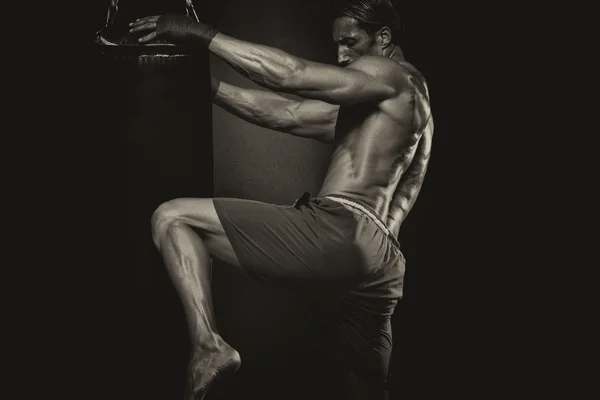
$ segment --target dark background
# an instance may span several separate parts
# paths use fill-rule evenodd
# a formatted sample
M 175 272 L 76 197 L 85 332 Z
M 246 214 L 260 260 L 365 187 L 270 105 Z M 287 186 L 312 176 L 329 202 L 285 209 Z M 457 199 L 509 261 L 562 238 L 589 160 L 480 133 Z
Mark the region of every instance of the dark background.
M 585 145 L 555 137 L 558 109 L 541 91 L 549 82 L 539 78 L 546 70 L 530 62 L 543 53 L 553 29 L 510 7 L 498 5 L 491 9 L 458 3 L 413 2 L 398 7 L 407 27 L 400 41 L 407 58 L 423 72 L 429 83 L 436 128 L 431 164 L 419 200 L 404 226 L 400 238 L 407 261 L 406 290 L 395 316 L 392 399 L 467 398 L 480 399 L 589 398 L 581 392 L 591 373 L 591 282 L 581 266 L 593 265 L 567 243 L 581 230 L 565 230 L 564 221 L 575 215 L 564 212 L 570 188 L 576 185 L 574 177 L 590 160 L 581 156 L 575 163 L 566 160 L 567 154 Z M 179 399 L 186 359 L 185 325 L 179 303 L 158 265 L 140 268 L 123 233 L 128 206 L 123 204 L 142 194 L 130 195 L 119 167 L 129 154 L 106 138 L 96 109 L 99 69 L 94 67 L 90 43 L 103 23 L 108 2 L 96 1 L 71 7 L 78 17 L 63 14 L 53 22 L 52 43 L 45 45 L 49 90 L 41 91 L 48 117 L 41 120 L 56 130 L 36 130 L 41 194 L 48 213 L 44 260 L 57 266 L 42 272 L 52 280 L 52 297 L 58 300 L 56 307 L 42 313 L 50 334 L 43 347 L 52 353 L 48 393 L 57 390 L 62 398 Z M 247 358 L 233 388 L 216 388 L 215 394 L 229 394 L 229 398 L 292 398 L 299 385 L 324 384 L 318 370 L 309 372 L 310 359 L 301 360 L 305 330 L 303 309 L 285 294 L 263 287 L 224 267 L 215 272 L 218 313 L 225 333 Z M 214 183 L 214 194 L 288 204 L 305 190 L 316 192 L 324 174 L 329 147 L 250 126 L 214 108 L 212 152 L 197 153 L 206 159 L 213 157 L 214 171 L 198 181 Z M 195 3 L 221 31 L 242 39 L 275 46 L 299 56 L 327 63 L 336 60 L 327 15 L 321 12 L 330 2 L 220 0 Z M 254 86 L 211 56 L 211 74 L 239 86 Z M 191 181 L 182 191 L 201 190 Z

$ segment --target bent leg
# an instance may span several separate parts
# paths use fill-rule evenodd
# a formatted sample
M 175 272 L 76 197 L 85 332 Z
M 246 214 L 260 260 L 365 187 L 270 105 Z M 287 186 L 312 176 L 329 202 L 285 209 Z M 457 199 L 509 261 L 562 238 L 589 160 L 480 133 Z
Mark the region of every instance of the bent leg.
M 240 265 L 220 223 L 211 199 L 177 199 L 162 204 L 154 213 L 152 219 L 152 230 L 154 243 L 161 253 L 170 278 L 182 302 L 187 320 L 192 348 L 187 395 L 189 399 L 202 398 L 217 375 L 222 375 L 235 372 L 240 366 L 240 355 L 224 341 L 217 332 L 210 285 L 211 267 L 211 257 L 236 265 Z
M 337 303 L 367 275 L 362 250 L 347 238 L 355 234 L 357 222 L 342 206 L 325 207 L 315 203 L 305 207 L 279 206 L 249 200 L 227 199 L 177 199 L 161 205 L 154 214 L 152 220 L 154 242 L 162 254 L 169 273 L 185 307 L 192 339 L 198 350 L 194 355 L 199 361 L 192 361 L 192 365 L 199 365 L 196 379 L 192 368 L 192 384 L 205 392 L 206 382 L 211 382 L 213 375 L 202 372 L 215 363 L 207 355 L 221 355 L 220 346 L 226 346 L 216 331 L 210 288 L 210 259 L 214 258 L 239 267 L 256 276 L 307 294 L 311 301 L 336 307 Z M 226 365 L 226 370 L 231 372 L 234 368 Z

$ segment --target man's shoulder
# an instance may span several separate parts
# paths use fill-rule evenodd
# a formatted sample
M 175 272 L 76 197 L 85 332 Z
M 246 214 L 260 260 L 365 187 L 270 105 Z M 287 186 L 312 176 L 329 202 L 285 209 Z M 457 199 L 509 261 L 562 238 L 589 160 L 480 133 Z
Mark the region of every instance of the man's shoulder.
M 370 55 L 366 55 L 359 58 L 347 67 L 362 71 L 378 78 L 386 80 L 390 82 L 394 82 L 394 86 L 405 86 L 409 81 L 414 67 L 410 68 L 410 64 L 403 62 L 401 63 L 395 60 L 385 56 Z
M 394 72 L 392 71 L 402 72 L 403 69 L 398 62 L 385 56 L 375 55 L 364 55 L 352 62 L 348 67 L 358 69 L 365 70 L 369 70 L 380 69 L 386 72 Z

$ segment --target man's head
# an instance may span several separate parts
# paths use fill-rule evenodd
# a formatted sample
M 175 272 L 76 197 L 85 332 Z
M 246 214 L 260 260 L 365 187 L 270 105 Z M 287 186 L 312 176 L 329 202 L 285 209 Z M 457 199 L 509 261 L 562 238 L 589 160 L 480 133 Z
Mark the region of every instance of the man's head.
M 400 20 L 390 0 L 348 0 L 339 2 L 336 6 L 333 25 L 333 37 L 338 46 L 338 63 L 343 66 L 347 65 L 363 55 L 387 55 L 394 46 L 394 35 L 401 26 Z

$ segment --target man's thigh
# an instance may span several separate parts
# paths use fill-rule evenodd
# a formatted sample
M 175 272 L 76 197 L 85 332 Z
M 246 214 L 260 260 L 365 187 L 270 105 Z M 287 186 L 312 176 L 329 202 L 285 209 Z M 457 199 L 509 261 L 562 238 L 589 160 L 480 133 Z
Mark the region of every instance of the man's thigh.
M 315 268 L 323 262 L 317 236 L 308 228 L 300 212 L 292 207 L 278 206 L 257 201 L 229 198 L 180 198 L 166 202 L 157 210 L 158 220 L 168 221 L 185 224 L 195 229 L 202 239 L 211 257 L 238 267 L 267 279 L 276 281 L 287 280 L 303 281 L 317 275 Z
M 280 283 L 300 289 L 330 289 L 334 286 L 350 288 L 361 278 L 360 273 L 361 269 L 357 266 L 357 249 L 351 241 L 349 232 L 331 228 L 331 216 L 327 211 L 316 206 L 306 207 L 282 206 L 247 200 L 216 198 L 213 202 L 222 227 L 234 250 L 243 269 L 275 283 Z M 351 232 L 353 221 L 345 221 L 343 225 Z

